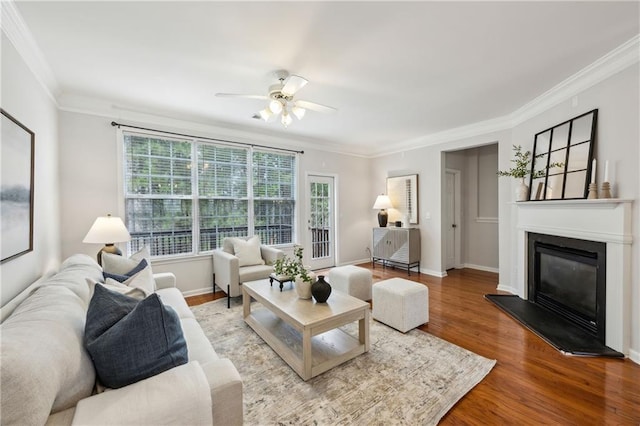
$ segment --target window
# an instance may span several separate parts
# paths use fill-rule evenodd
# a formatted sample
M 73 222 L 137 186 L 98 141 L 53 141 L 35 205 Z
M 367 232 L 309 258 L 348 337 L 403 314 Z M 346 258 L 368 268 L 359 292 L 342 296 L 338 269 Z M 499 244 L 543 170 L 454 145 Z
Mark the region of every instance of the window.
M 217 144 L 196 140 L 184 140 L 124 132 L 125 220 L 132 237 L 128 250 L 135 251 L 147 244 L 153 256 L 185 255 L 210 251 L 221 246 L 222 239 L 228 236 L 260 235 L 261 241 L 267 244 L 286 244 L 294 242 L 296 162 L 294 154 Z

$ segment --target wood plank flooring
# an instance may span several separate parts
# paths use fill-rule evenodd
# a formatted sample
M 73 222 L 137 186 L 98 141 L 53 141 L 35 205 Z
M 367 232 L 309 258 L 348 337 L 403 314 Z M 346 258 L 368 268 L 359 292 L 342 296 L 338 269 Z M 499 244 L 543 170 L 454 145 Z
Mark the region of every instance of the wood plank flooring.
M 373 270 L 374 281 L 396 277 L 407 278 L 427 285 L 429 289 L 429 324 L 422 326 L 422 330 L 488 358 L 497 360 L 496 365 L 486 378 L 455 405 L 443 419 L 441 425 L 475 424 L 490 425 L 520 424 L 605 425 L 640 425 L 640 366 L 629 360 L 564 356 L 483 298 L 483 294 L 496 293 L 497 274 L 468 269 L 449 271 L 449 276 L 441 279 L 414 273 L 407 277 L 406 272 L 377 266 Z M 187 298 L 191 306 L 215 299 L 212 294 Z M 215 298 L 225 297 L 224 293 L 218 291 Z M 358 265 L 371 269 L 371 264 Z

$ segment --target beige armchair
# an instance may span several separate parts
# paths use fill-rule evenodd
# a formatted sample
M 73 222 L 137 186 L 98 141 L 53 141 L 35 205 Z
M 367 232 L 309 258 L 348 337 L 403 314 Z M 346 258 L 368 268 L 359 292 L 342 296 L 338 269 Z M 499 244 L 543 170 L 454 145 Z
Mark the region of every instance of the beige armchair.
M 260 244 L 256 237 L 228 237 L 223 240 L 222 248 L 215 250 L 212 254 L 214 290 L 216 285 L 222 289 L 226 289 L 228 307 L 230 307 L 230 297 L 241 296 L 241 283 L 250 281 L 268 278 L 273 271 L 273 265 L 276 260 L 284 257 L 284 252 L 275 248 Z

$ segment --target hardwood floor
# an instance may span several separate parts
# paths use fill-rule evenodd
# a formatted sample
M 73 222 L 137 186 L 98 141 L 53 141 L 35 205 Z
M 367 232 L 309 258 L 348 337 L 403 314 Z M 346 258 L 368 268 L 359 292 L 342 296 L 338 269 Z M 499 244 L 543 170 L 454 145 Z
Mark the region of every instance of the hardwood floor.
M 564 356 L 483 298 L 483 294 L 496 293 L 497 274 L 467 269 L 450 271 L 449 276 L 441 279 L 413 273 L 409 278 L 403 270 L 383 269 L 378 265 L 373 271 L 374 281 L 395 277 L 407 278 L 427 285 L 429 289 L 429 324 L 421 327 L 424 331 L 488 358 L 497 360 L 496 365 L 486 378 L 457 403 L 442 420 L 441 425 L 474 424 L 531 424 L 594 425 L 598 424 L 640 425 L 640 366 L 629 360 Z M 187 298 L 189 305 L 200 304 L 214 299 L 212 294 Z M 218 291 L 215 298 L 225 297 L 224 293 Z M 371 264 L 358 265 L 371 269 Z

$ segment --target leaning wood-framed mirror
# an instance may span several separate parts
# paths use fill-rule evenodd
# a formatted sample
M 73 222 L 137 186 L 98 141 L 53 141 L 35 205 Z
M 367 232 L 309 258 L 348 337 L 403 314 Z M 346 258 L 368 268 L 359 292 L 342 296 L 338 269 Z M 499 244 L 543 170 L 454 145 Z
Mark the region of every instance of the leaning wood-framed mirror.
M 529 201 L 587 198 L 588 193 L 588 184 L 593 173 L 591 169 L 596 129 L 598 109 L 594 109 L 536 134 L 535 137 L 529 188 Z M 548 167 L 559 162 L 560 166 Z

